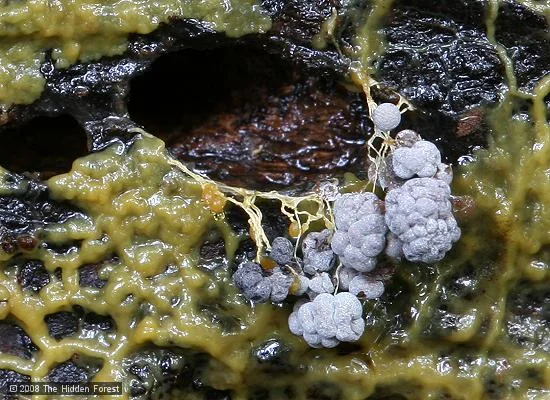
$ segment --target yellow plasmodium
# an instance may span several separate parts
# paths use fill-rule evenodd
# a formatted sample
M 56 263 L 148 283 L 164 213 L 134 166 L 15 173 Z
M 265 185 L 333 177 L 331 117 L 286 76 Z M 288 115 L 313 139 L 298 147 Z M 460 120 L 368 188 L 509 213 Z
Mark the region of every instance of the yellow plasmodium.
M 311 349 L 302 339 L 289 333 L 287 320 L 290 309 L 265 304 L 251 308 L 236 291 L 224 267 L 211 274 L 197 268 L 198 248 L 205 233 L 215 228 L 224 233 L 229 248 L 235 248 L 235 242 L 224 222 L 215 218 L 209 206 L 201 203 L 205 189 L 172 166 L 160 140 L 142 135 L 129 150 L 117 145 L 77 160 L 69 173 L 52 178 L 48 183 L 52 196 L 80 207 L 89 218 L 71 220 L 42 232 L 47 242 L 62 244 L 72 240 L 80 241 L 80 248 L 60 254 L 40 248 L 28 257 L 42 260 L 49 272 L 61 267 L 62 280 L 54 279 L 36 295 L 23 291 L 17 281 L 17 270 L 4 260 L 0 268 L 0 318 L 13 318 L 28 334 L 40 350 L 29 360 L 1 354 L 0 367 L 30 375 L 35 380 L 43 380 L 51 368 L 77 354 L 99 358 L 104 364 L 95 381 L 127 381 L 122 362 L 149 344 L 196 349 L 211 355 L 216 362 L 204 376 L 206 383 L 220 389 L 230 389 L 234 399 L 246 399 L 254 386 L 273 388 L 283 400 L 286 386 L 293 386 L 297 399 L 304 399 L 310 386 L 336 384 L 345 400 L 362 400 L 372 395 L 388 396 L 405 394 L 414 399 L 439 399 L 485 400 L 486 383 L 497 370 L 496 380 L 514 388 L 514 392 L 501 394 L 505 399 L 544 399 L 550 384 L 550 355 L 535 346 L 532 350 L 511 341 L 507 326 L 507 302 L 520 281 L 535 286 L 549 282 L 550 246 L 550 136 L 544 99 L 550 91 L 550 77 L 540 82 L 531 100 L 532 123 L 512 118 L 518 98 L 513 92 L 491 116 L 492 140 L 487 150 L 479 151 L 473 164 L 455 170 L 454 193 L 471 196 L 476 202 L 475 218 L 462 222 L 463 236 L 446 260 L 433 268 L 409 264 L 398 266 L 394 279 L 387 286 L 387 293 L 394 291 L 399 281 L 405 281 L 414 298 L 395 313 L 398 319 L 414 311 L 413 318 L 396 331 L 393 319 L 373 318 L 376 310 L 401 306 L 390 298 L 366 303 L 367 330 L 355 349 Z M 49 335 L 43 316 L 75 305 L 113 318 L 117 329 L 100 341 L 78 334 L 56 341 Z M 486 262 L 496 271 L 486 280 L 480 280 L 479 294 L 471 300 L 456 297 L 448 310 L 460 318 L 450 332 L 436 336 L 426 331 L 450 275 L 464 275 L 467 268 L 482 270 Z M 251 360 L 250 350 L 268 338 L 278 338 L 291 349 L 289 362 L 294 370 L 274 376 L 261 371 Z M 77 268 L 84 264 L 104 262 L 116 254 L 121 260 L 105 262 L 100 272 L 107 283 L 102 289 L 80 287 Z M 239 323 L 234 330 L 227 330 L 199 309 L 204 303 L 219 304 Z M 537 386 L 529 384 L 529 371 L 539 374 Z
M 37 99 L 44 87 L 44 79 L 39 70 L 47 51 L 51 50 L 51 55 L 57 67 L 64 68 L 78 61 L 88 61 L 124 53 L 127 46 L 127 38 L 130 33 L 147 34 L 172 17 L 193 18 L 203 20 L 215 30 L 234 38 L 250 33 L 264 32 L 270 28 L 271 20 L 263 11 L 256 0 L 157 0 L 109 0 L 99 1 L 81 0 L 71 1 L 29 0 L 25 1 L 5 1 L 0 6 L 0 104 L 27 104 Z
M 307 390 L 316 385 L 336 385 L 345 399 L 362 400 L 385 387 L 423 399 L 446 395 L 454 399 L 483 400 L 485 379 L 494 369 L 493 360 L 504 360 L 510 368 L 498 379 L 519 381 L 514 398 L 526 400 L 528 386 L 520 382 L 526 371 L 535 367 L 544 372 L 542 385 L 550 385 L 549 356 L 540 350 L 529 351 L 509 341 L 506 331 L 506 301 L 518 280 L 530 280 L 535 284 L 548 281 L 548 254 L 538 251 L 550 243 L 548 209 L 550 202 L 550 182 L 540 166 L 550 164 L 548 124 L 542 99 L 550 89 L 550 78 L 540 83 L 533 107 L 534 124 L 511 120 L 513 97 L 493 113 L 494 140 L 487 151 L 479 152 L 477 161 L 457 172 L 455 190 L 473 197 L 477 205 L 476 218 L 462 224 L 463 236 L 447 260 L 434 268 L 434 278 L 425 276 L 426 266 L 400 265 L 394 280 L 407 280 L 415 298 L 411 304 L 418 314 L 396 337 L 387 334 L 394 321 L 373 317 L 355 351 L 343 355 L 340 349 L 311 349 L 302 339 L 289 333 L 287 322 L 290 307 L 280 308 L 265 304 L 252 308 L 237 292 L 225 267 L 210 273 L 197 267 L 198 249 L 205 234 L 215 228 L 222 232 L 230 249 L 236 245 L 225 223 L 202 201 L 203 187 L 172 164 L 161 140 L 142 134 L 129 149 L 120 144 L 76 160 L 71 171 L 47 181 L 53 199 L 69 202 L 83 210 L 88 218 L 74 218 L 40 232 L 46 242 L 54 244 L 80 240 L 80 248 L 62 253 L 40 248 L 25 257 L 42 260 L 50 272 L 61 267 L 62 280 L 53 279 L 37 295 L 20 289 L 16 268 L 4 261 L 0 270 L 0 316 L 17 322 L 40 349 L 29 360 L 1 354 L 0 367 L 27 374 L 37 381 L 44 380 L 51 369 L 76 354 L 101 359 L 102 368 L 94 377 L 94 381 L 129 381 L 122 362 L 152 343 L 162 347 L 174 346 L 208 353 L 214 361 L 202 376 L 206 383 L 220 389 L 231 389 L 235 399 L 246 399 L 254 386 L 267 387 L 284 397 L 284 389 L 292 385 L 298 399 L 306 398 Z M 491 256 L 498 271 L 491 280 L 480 283 L 485 294 L 475 297 L 475 303 L 459 297 L 450 307 L 461 317 L 454 330 L 436 339 L 424 332 L 449 274 L 460 274 L 468 266 L 483 268 L 483 254 Z M 79 333 L 57 341 L 49 335 L 44 315 L 70 309 L 76 305 L 113 319 L 117 329 L 99 340 Z M 278 338 L 291 349 L 288 363 L 294 370 L 271 379 L 251 361 L 251 349 L 270 338 Z M 91 263 L 103 263 L 100 274 L 107 284 L 101 289 L 79 286 L 78 267 Z M 221 305 L 237 324 L 233 329 L 226 329 L 200 308 L 203 304 Z M 366 303 L 366 316 L 384 307 L 399 307 L 387 299 Z M 524 179 L 525 175 L 538 177 L 537 182 Z M 473 361 L 467 366 L 462 365 L 467 356 Z M 395 291 L 391 282 L 386 290 Z
M 43 380 L 54 366 L 69 359 L 75 354 L 97 358 L 103 361 L 103 367 L 95 377 L 95 381 L 119 381 L 125 377 L 121 360 L 150 343 L 161 346 L 172 345 L 204 351 L 227 366 L 228 376 L 245 368 L 249 347 L 247 338 L 258 337 L 271 318 L 272 310 L 267 306 L 252 309 L 243 306 L 241 297 L 230 286 L 225 302 L 232 314 L 243 321 L 241 329 L 233 334 L 224 334 L 222 328 L 198 309 L 199 302 L 206 302 L 219 296 L 221 282 L 212 281 L 212 276 L 194 266 L 198 258 L 198 248 L 207 232 L 216 228 L 224 234 L 228 248 L 235 248 L 234 239 L 224 221 L 219 221 L 201 200 L 202 188 L 168 164 L 163 142 L 153 137 L 139 138 L 127 152 L 122 145 L 115 145 L 105 150 L 76 160 L 70 173 L 53 177 L 48 183 L 52 198 L 62 201 L 68 201 L 85 211 L 89 218 L 74 218 L 40 232 L 45 241 L 54 244 L 80 240 L 80 249 L 63 253 L 41 248 L 28 256 L 42 261 L 49 272 L 61 267 L 62 280 L 54 279 L 36 295 L 22 289 L 18 283 L 15 269 L 5 264 L 0 270 L 1 318 L 9 314 L 30 336 L 39 349 L 34 359 L 26 360 L 3 354 L 0 358 L 0 368 L 8 368 L 30 376 L 35 380 Z M 79 335 L 56 341 L 50 336 L 44 318 L 48 314 L 70 309 L 76 304 L 98 314 L 112 316 L 117 330 L 102 341 Z M 80 286 L 78 267 L 111 259 L 112 255 L 119 255 L 120 261 L 104 262 L 100 275 L 108 283 L 101 289 Z M 218 382 L 221 386 L 238 384 L 238 380 L 230 383 Z

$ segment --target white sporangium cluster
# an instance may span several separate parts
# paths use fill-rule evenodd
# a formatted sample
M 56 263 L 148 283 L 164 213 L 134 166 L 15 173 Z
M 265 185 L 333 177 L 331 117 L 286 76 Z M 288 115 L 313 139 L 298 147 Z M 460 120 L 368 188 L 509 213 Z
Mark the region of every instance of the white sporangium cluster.
M 356 296 L 363 296 L 367 299 L 374 299 L 378 298 L 383 295 L 384 290 L 384 286 L 383 282 L 367 276 L 363 274 L 359 274 L 353 277 L 349 283 L 349 292 Z
M 308 292 L 309 297 L 313 299 L 320 294 L 325 293 L 333 293 L 334 289 L 334 284 L 333 286 L 332 280 L 328 273 L 324 272 L 320 274 L 313 277 L 309 279 Z
M 311 347 L 333 347 L 342 341 L 350 342 L 358 340 L 363 332 L 365 323 L 362 317 L 362 305 L 360 299 L 376 299 L 384 293 L 384 284 L 378 277 L 368 275 L 376 266 L 376 257 L 384 250 L 386 227 L 379 200 L 373 193 L 356 193 L 339 196 L 334 203 L 334 213 L 336 229 L 333 234 L 328 230 L 308 233 L 303 242 L 304 272 L 307 276 L 308 288 L 306 293 L 312 301 L 301 301 L 296 304 L 289 318 L 289 325 L 292 333 L 303 336 Z M 344 265 L 337 270 L 333 261 L 336 252 L 339 256 L 340 262 Z M 331 279 L 329 273 L 333 273 L 335 280 Z M 335 294 L 337 282 L 339 293 Z
M 320 232 L 311 232 L 303 239 L 302 250 L 304 265 L 304 272 L 308 274 L 314 274 L 318 272 L 325 272 L 331 270 L 334 264 L 334 254 L 330 246 L 331 231 L 327 229 Z
M 334 347 L 343 341 L 350 342 L 359 340 L 365 328 L 362 302 L 379 298 L 383 295 L 385 281 L 391 277 L 395 262 L 404 259 L 414 262 L 432 263 L 441 260 L 459 238 L 461 233 L 452 211 L 450 185 L 452 174 L 450 167 L 441 162 L 441 154 L 433 143 L 421 139 L 415 131 L 406 130 L 398 133 L 395 139 L 397 146 L 386 160 L 384 174 L 386 195 L 384 202 L 371 192 L 339 194 L 334 187 L 321 192 L 324 200 L 333 204 L 334 227 L 317 232 L 310 232 L 302 238 L 302 249 L 295 249 L 293 242 L 283 237 L 277 237 L 272 241 L 268 259 L 276 263 L 276 267 L 247 262 L 240 265 L 233 276 L 235 284 L 247 298 L 254 302 L 283 302 L 291 296 L 308 296 L 297 301 L 289 318 L 289 326 L 292 333 L 299 335 L 312 347 Z M 381 129 L 396 125 L 395 105 L 388 111 L 393 121 L 384 121 L 384 115 L 378 117 Z M 378 261 L 385 256 L 384 263 Z
M 341 263 L 345 266 L 361 272 L 367 272 L 373 270 L 377 263 L 376 258 L 385 248 L 385 236 L 387 229 L 381 209 L 378 197 L 372 192 L 360 193 L 346 194 L 337 199 L 334 204 L 334 212 L 336 228 L 331 244 L 333 252 L 338 255 Z
M 452 172 L 451 167 L 441 161 L 441 155 L 439 149 L 431 142 L 419 138 L 414 140 L 406 134 L 412 131 L 406 131 L 398 133 L 396 139 L 402 145 L 395 149 L 389 159 L 392 171 L 396 177 L 403 179 L 409 179 L 415 177 L 431 177 L 441 180 L 450 185 L 452 181 Z
M 349 342 L 357 341 L 363 333 L 366 324 L 362 317 L 363 311 L 362 305 L 357 297 L 347 292 L 342 292 L 335 295 L 327 293 L 319 294 L 313 301 L 302 303 L 297 303 L 289 317 L 289 330 L 296 335 L 301 335 L 311 347 L 334 347 L 342 341 Z
M 419 140 L 410 147 L 399 147 L 393 152 L 392 163 L 393 169 L 396 175 L 403 179 L 408 179 L 414 176 L 423 177 L 431 177 L 435 175 L 438 169 L 438 165 L 441 164 L 441 154 L 435 145 L 429 141 Z
M 450 188 L 445 182 L 432 178 L 415 178 L 408 181 L 401 187 L 389 191 L 385 199 L 386 209 L 385 219 L 390 230 L 400 241 L 403 254 L 407 260 L 415 262 L 433 263 L 441 260 L 445 254 L 460 237 L 461 232 L 452 213 L 452 206 L 450 202 Z
M 434 144 L 421 138 L 415 131 L 405 130 L 395 135 L 398 146 L 388 158 L 389 167 L 386 171 L 386 180 L 389 184 L 385 200 L 385 220 L 390 231 L 387 236 L 386 255 L 398 259 L 402 257 L 413 262 L 433 263 L 441 260 L 460 237 L 461 232 L 452 212 L 451 195 L 452 170 L 449 165 L 441 162 L 441 154 Z
M 297 302 L 289 319 L 289 325 L 292 332 L 302 336 L 313 347 L 333 347 L 342 341 L 356 341 L 361 337 L 365 324 L 362 317 L 363 309 L 360 298 L 374 298 L 380 296 L 383 290 L 383 283 L 372 280 L 359 279 L 357 270 L 349 287 L 350 292 L 335 293 L 336 285 L 335 273 L 337 265 L 334 261 L 336 257 L 331 248 L 332 232 L 327 229 L 319 232 L 309 232 L 302 241 L 302 252 L 303 260 L 297 259 L 289 260 L 290 255 L 294 253 L 294 247 L 288 239 L 280 237 L 273 239 L 269 258 L 279 264 L 273 268 L 263 268 L 258 263 L 244 262 L 239 266 L 233 276 L 235 284 L 246 298 L 255 303 L 268 302 L 276 303 L 286 300 L 290 293 L 297 296 L 306 295 L 308 299 L 302 299 Z

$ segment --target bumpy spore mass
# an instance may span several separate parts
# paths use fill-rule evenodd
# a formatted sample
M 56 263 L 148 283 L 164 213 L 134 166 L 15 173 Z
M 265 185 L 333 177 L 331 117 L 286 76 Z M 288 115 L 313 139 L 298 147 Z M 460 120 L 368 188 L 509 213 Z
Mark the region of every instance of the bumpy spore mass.
M 304 265 L 304 272 L 310 274 L 314 274 L 318 272 L 325 272 L 330 270 L 333 265 L 334 254 L 330 246 L 330 242 L 331 232 L 327 229 L 320 232 L 310 232 L 304 239 L 302 246 Z
M 361 295 L 368 299 L 375 299 L 379 297 L 383 294 L 384 290 L 384 285 L 381 281 L 372 279 L 361 274 L 359 274 L 352 279 L 349 283 L 349 292 L 354 295 L 357 296 Z
M 270 254 L 271 258 L 279 264 L 284 265 L 290 263 L 292 260 L 294 252 L 294 247 L 292 243 L 286 238 L 282 237 L 276 237 L 272 243 L 272 248 Z
M 376 265 L 376 257 L 383 251 L 385 244 L 385 235 L 387 228 L 380 207 L 380 201 L 374 193 L 363 193 L 345 194 L 335 201 L 334 208 L 335 221 L 337 229 L 332 240 L 332 250 L 338 255 L 343 265 L 364 272 L 371 271 Z
M 441 163 L 441 155 L 438 149 L 432 142 L 421 140 L 414 143 L 412 147 L 398 147 L 393 153 L 392 161 L 395 174 L 402 179 L 408 179 L 415 176 L 422 177 L 432 177 L 437 173 L 438 167 Z
M 309 284 L 309 289 L 308 293 L 311 298 L 315 298 L 318 294 L 325 293 L 331 293 L 335 290 L 331 279 L 328 273 L 324 272 L 310 279 Z
M 292 333 L 303 336 L 311 347 L 334 347 L 341 342 L 350 342 L 357 341 L 361 336 L 364 330 L 365 323 L 362 317 L 363 309 L 360 301 L 353 295 L 347 292 L 343 292 L 335 295 L 325 293 L 318 295 L 312 302 L 297 303 L 289 317 L 289 327 Z
M 290 287 L 292 286 L 294 279 L 291 275 L 283 273 L 279 268 L 271 274 L 268 279 L 271 286 L 271 301 L 276 303 L 281 302 L 285 300 L 289 293 Z
M 385 220 L 391 232 L 399 238 L 405 258 L 409 261 L 431 263 L 439 261 L 444 257 L 445 253 L 451 249 L 453 243 L 459 239 L 461 232 L 453 215 L 450 200 L 450 190 L 449 185 L 442 181 L 434 178 L 416 178 L 408 181 L 401 187 L 389 191 L 386 197 L 386 209 Z
M 284 301 L 290 294 L 299 296 L 306 294 L 310 301 L 300 300 L 295 306 L 289 320 L 290 331 L 301 336 L 313 347 L 333 347 L 342 341 L 356 341 L 364 330 L 360 301 L 381 298 L 385 289 L 384 282 L 387 278 L 384 267 L 375 271 L 382 251 L 391 259 L 398 260 L 404 257 L 409 261 L 431 263 L 439 261 L 459 238 L 461 233 L 452 213 L 449 184 L 452 178 L 449 165 L 441 163 L 441 154 L 433 143 L 422 140 L 415 131 L 405 130 L 396 135 L 397 147 L 387 159 L 386 177 L 388 182 L 385 203 L 372 192 L 348 193 L 334 196 L 333 211 L 335 228 L 315 232 L 308 232 L 302 243 L 302 259 L 295 252 L 294 244 L 283 236 L 273 239 L 269 256 L 279 265 L 262 270 L 258 264 L 246 263 L 240 266 L 233 279 L 246 297 L 255 302 L 269 301 L 276 303 Z
M 255 263 L 249 262 L 240 264 L 233 276 L 233 279 L 238 289 L 243 293 L 245 297 L 254 302 L 259 303 L 266 302 L 270 299 L 271 291 L 271 285 L 264 275 L 261 266 Z

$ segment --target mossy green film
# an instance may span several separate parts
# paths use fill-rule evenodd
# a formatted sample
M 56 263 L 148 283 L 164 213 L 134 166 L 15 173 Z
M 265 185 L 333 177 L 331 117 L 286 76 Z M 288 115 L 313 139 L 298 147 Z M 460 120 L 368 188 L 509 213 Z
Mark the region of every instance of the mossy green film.
M 477 205 L 470 215 L 461 219 L 462 238 L 445 260 L 435 266 L 400 264 L 382 299 L 365 303 L 367 329 L 359 344 L 361 349 L 343 356 L 338 349 L 310 349 L 302 339 L 289 333 L 287 322 L 290 306 L 280 308 L 265 304 L 251 308 L 234 287 L 226 267 L 209 272 L 197 267 L 199 247 L 205 235 L 214 229 L 222 232 L 229 249 L 235 249 L 237 240 L 224 220 L 218 220 L 200 200 L 202 187 L 169 164 L 164 144 L 154 137 L 142 136 L 128 149 L 116 145 L 76 160 L 71 171 L 47 181 L 53 198 L 73 203 L 89 215 L 37 232 L 46 241 L 56 243 L 80 240 L 80 250 L 61 254 L 40 247 L 24 257 L 43 261 L 47 270 L 62 269 L 62 280 L 54 279 L 36 295 L 22 290 L 17 281 L 16 271 L 4 253 L 0 275 L 0 317 L 16 321 L 29 335 L 39 349 L 30 361 L 6 354 L 0 355 L 0 368 L 10 369 L 43 381 L 51 368 L 77 354 L 100 361 L 94 381 L 128 381 L 122 361 L 152 344 L 163 347 L 180 347 L 207 353 L 213 358 L 203 374 L 204 382 L 216 388 L 232 390 L 237 400 L 246 398 L 254 387 L 268 387 L 275 397 L 284 398 L 285 388 L 292 386 L 298 399 L 305 398 L 309 386 L 336 384 L 345 399 L 364 399 L 375 393 L 402 393 L 420 399 L 482 399 L 486 398 L 539 399 L 547 397 L 550 384 L 549 327 L 534 315 L 520 322 L 533 335 L 523 344 L 511 330 L 517 317 L 512 311 L 514 299 L 523 299 L 522 294 L 546 290 L 550 277 L 550 135 L 544 99 L 550 92 L 550 77 L 541 81 L 529 100 L 532 123 L 513 119 L 514 110 L 525 96 L 512 90 L 499 107 L 488 112 L 492 135 L 488 149 L 477 152 L 475 162 L 455 169 L 454 193 L 471 196 Z M 114 319 L 116 330 L 93 340 L 80 333 L 57 341 L 50 336 L 43 316 L 75 305 Z M 273 377 L 261 370 L 253 360 L 252 349 L 271 338 L 281 339 L 291 349 L 289 365 L 298 366 L 291 372 Z M 78 267 L 107 260 L 116 253 L 121 260 L 103 264 L 100 276 L 108 281 L 102 289 L 79 286 Z M 217 305 L 230 322 L 214 321 L 201 305 Z M 463 276 L 472 282 L 466 293 L 451 290 L 452 283 Z M 450 315 L 456 317 L 451 325 L 442 320 Z M 142 356 L 154 364 L 155 353 Z M 4 194 L 15 189 L 4 183 Z

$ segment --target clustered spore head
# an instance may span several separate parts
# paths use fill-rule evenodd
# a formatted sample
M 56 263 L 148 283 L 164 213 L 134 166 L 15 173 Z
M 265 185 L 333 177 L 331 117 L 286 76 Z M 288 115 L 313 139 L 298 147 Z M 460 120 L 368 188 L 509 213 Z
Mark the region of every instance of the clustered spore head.
M 319 294 L 313 301 L 302 303 L 297 303 L 289 317 L 289 327 L 291 332 L 297 335 L 301 335 L 311 347 L 336 347 L 341 341 L 348 342 L 357 341 L 363 333 L 366 324 L 362 317 L 363 311 L 362 305 L 358 298 L 347 292 L 342 292 L 335 295 L 328 293 Z
M 399 239 L 403 254 L 407 260 L 415 262 L 433 263 L 441 260 L 459 238 L 462 233 L 452 213 L 452 206 L 450 200 L 451 191 L 448 184 L 440 180 L 432 178 L 415 178 L 407 181 L 402 187 L 391 190 L 386 197 L 386 214 L 385 219 L 390 231 Z
M 262 268 L 259 263 L 243 262 L 234 274 L 235 283 L 245 297 L 254 303 L 269 302 L 277 303 L 294 301 L 294 308 L 289 318 L 290 332 L 302 336 L 311 347 L 335 347 L 341 342 L 352 342 L 360 339 L 364 331 L 363 304 L 383 296 L 386 282 L 392 275 L 387 273 L 405 260 L 416 263 L 432 263 L 440 261 L 459 238 L 461 233 L 452 211 L 450 186 L 452 174 L 448 165 L 443 163 L 437 146 L 421 138 L 415 131 L 406 130 L 397 133 L 392 153 L 387 156 L 382 176 L 385 198 L 381 199 L 374 192 L 336 193 L 328 200 L 332 224 L 321 231 L 310 231 L 294 243 L 286 237 L 278 237 L 271 241 L 271 249 L 266 255 L 278 265 L 274 268 Z M 398 124 L 396 110 L 381 105 L 378 109 L 380 115 L 375 114 L 373 120 L 386 128 Z
M 374 193 L 367 192 L 363 193 L 344 194 L 334 202 L 334 209 L 336 228 L 332 243 L 332 250 L 339 256 L 341 264 L 361 272 L 368 272 L 376 268 L 376 258 L 385 248 L 385 236 L 387 229 L 380 205 L 381 201 Z

